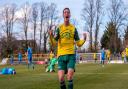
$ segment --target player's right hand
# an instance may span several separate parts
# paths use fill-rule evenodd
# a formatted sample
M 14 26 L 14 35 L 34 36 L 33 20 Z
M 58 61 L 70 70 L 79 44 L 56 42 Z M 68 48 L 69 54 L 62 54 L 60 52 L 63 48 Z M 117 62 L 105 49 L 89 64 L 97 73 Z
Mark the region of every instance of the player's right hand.
M 53 35 L 53 33 L 52 26 L 53 28 L 52 24 L 49 29 L 49 35 Z
M 53 30 L 49 30 L 49 35 L 53 35 Z
M 85 33 L 83 33 L 84 39 L 85 41 L 87 38 L 87 34 Z

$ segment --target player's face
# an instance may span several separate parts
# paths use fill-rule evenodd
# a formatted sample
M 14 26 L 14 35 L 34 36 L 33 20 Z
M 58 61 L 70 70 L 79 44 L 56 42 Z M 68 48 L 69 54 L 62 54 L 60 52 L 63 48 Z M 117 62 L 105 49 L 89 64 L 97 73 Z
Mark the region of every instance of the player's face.
M 69 22 L 70 18 L 70 11 L 67 9 L 65 9 L 63 13 L 64 20 L 65 22 Z

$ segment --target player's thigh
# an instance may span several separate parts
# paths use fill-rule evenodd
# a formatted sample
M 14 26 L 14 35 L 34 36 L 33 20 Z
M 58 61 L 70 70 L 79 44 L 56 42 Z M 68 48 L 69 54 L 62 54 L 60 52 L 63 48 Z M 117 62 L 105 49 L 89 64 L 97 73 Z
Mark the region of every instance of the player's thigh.
M 67 56 L 60 56 L 58 59 L 58 70 L 62 70 L 66 71 L 67 69 L 67 62 L 65 60 Z
M 73 55 L 69 55 L 68 59 L 69 57 L 68 61 L 69 59 L 67 66 L 68 69 L 73 69 L 74 70 L 75 69 L 76 59 L 75 55 L 71 54 Z

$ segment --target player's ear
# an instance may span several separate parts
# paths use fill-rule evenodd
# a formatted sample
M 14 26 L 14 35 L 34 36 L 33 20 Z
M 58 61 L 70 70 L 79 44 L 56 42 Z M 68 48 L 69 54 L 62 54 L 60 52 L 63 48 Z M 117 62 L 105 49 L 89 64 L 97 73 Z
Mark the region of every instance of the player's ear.
M 62 15 L 63 17 L 64 19 L 64 10 Z
M 69 14 L 69 19 L 71 16 L 71 14 Z
M 64 12 L 63 14 L 63 19 L 64 17 Z

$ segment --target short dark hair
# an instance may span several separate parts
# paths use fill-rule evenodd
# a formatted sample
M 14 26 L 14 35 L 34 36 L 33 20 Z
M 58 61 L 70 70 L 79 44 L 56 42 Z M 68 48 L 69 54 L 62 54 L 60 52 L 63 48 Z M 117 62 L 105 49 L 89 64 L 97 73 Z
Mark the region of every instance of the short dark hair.
M 63 9 L 63 14 L 65 10 L 69 10 L 70 13 L 70 9 L 67 7 Z

